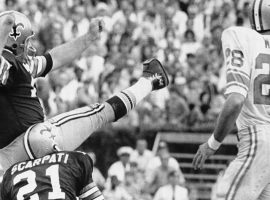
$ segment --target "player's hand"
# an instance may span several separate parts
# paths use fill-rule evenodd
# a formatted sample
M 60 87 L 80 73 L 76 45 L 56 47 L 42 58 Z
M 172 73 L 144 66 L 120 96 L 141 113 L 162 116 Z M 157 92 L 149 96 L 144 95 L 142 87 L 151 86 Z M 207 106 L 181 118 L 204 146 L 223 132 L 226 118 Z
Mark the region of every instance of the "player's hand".
M 12 65 L 6 60 L 2 57 L 0 57 L 0 85 L 6 85 L 7 81 L 9 77 L 9 71 Z
M 105 24 L 103 20 L 104 19 L 98 18 L 93 18 L 90 23 L 89 32 L 90 40 L 95 41 L 95 40 L 100 39 L 100 34 L 104 29 Z
M 208 143 L 206 143 L 208 142 L 204 143 L 200 145 L 198 150 L 193 160 L 193 163 L 192 163 L 195 170 L 200 169 L 202 169 L 205 162 L 207 158 L 208 158 L 216 152 L 217 151 L 209 147 Z

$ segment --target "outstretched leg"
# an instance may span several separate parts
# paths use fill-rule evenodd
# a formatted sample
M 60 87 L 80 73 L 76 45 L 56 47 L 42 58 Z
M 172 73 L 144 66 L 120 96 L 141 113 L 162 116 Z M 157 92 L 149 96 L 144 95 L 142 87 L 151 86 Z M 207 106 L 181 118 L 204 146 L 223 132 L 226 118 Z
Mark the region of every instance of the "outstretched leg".
M 66 113 L 61 114 L 45 122 L 30 127 L 22 137 L 18 137 L 12 144 L 5 148 L 0 150 L 0 158 L 2 159 L 4 151 L 5 157 L 8 161 L 8 165 L 3 166 L 3 168 L 8 167 L 16 162 L 43 156 L 54 151 L 54 150 L 58 148 L 62 150 L 73 150 L 80 146 L 93 132 L 107 123 L 116 121 L 128 113 L 132 108 L 152 91 L 166 87 L 169 82 L 165 71 L 159 61 L 155 59 L 151 59 L 144 62 L 143 76 L 132 86 L 118 93 L 102 104 L 96 104 L 77 109 Z M 13 155 L 10 156 L 11 151 Z

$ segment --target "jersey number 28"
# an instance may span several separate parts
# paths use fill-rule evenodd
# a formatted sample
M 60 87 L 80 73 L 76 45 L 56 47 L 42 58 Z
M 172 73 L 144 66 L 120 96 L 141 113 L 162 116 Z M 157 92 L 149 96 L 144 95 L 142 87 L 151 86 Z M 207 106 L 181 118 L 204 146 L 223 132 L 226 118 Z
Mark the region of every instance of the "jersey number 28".
M 15 185 L 24 180 L 26 180 L 27 184 L 20 188 L 17 193 L 17 200 L 24 200 L 24 195 L 34 192 L 37 186 L 36 179 L 36 174 L 33 170 L 29 170 L 19 174 L 14 178 L 13 183 Z M 53 165 L 47 168 L 46 171 L 46 176 L 49 176 L 51 181 L 52 192 L 48 192 L 48 199 L 65 199 L 65 193 L 61 191 L 59 177 L 59 165 L 57 164 L 58 165 Z M 30 200 L 39 200 L 39 198 L 38 194 L 34 194 L 30 196 Z

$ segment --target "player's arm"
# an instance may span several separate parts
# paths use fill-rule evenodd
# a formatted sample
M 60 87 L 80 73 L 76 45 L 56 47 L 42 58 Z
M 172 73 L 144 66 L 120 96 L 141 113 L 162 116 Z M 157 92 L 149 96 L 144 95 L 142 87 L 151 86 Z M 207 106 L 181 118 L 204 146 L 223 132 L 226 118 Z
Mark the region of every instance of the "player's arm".
M 227 70 L 226 74 L 227 82 L 225 94 L 227 98 L 220 114 L 217 121 L 217 124 L 212 135 L 207 142 L 201 145 L 200 146 L 193 160 L 193 165 L 195 169 L 202 168 L 205 161 L 209 156 L 213 155 L 220 146 L 222 142 L 228 133 L 232 130 L 238 116 L 241 110 L 247 95 L 249 87 L 250 81 L 250 68 L 248 55 L 247 51 L 248 47 L 244 40 L 239 36 L 239 32 L 232 29 L 224 31 L 222 38 L 223 49 Z
M 81 168 L 82 170 L 80 183 L 81 181 L 82 185 L 82 186 L 78 194 L 79 199 L 86 200 L 104 200 L 104 198 L 101 192 L 95 183 L 92 178 L 93 167 L 93 163 L 89 155 L 85 154 L 84 154 Z
M 53 70 L 58 69 L 58 68 L 70 63 L 80 56 L 93 42 L 100 38 L 100 32 L 103 30 L 104 24 L 103 20 L 95 18 L 91 20 L 90 25 L 89 32 L 86 34 L 82 36 L 72 40 L 71 41 L 58 46 L 54 48 L 47 53 L 47 58 L 46 56 L 42 56 L 38 59 L 41 59 L 41 65 L 40 63 L 41 68 L 38 68 L 38 72 L 39 71 L 36 75 L 36 77 L 46 75 L 51 69 Z
M 226 100 L 222 110 L 218 118 L 217 124 L 214 130 L 213 135 L 214 139 L 221 143 L 229 132 L 234 128 L 234 125 L 238 116 L 239 115 L 245 100 L 245 96 L 242 95 L 238 93 L 233 93 L 229 95 Z
M 79 199 L 84 200 L 104 200 L 104 197 L 99 189 L 93 181 L 92 183 L 91 183 L 84 187 L 84 188 L 80 196 L 79 195 Z

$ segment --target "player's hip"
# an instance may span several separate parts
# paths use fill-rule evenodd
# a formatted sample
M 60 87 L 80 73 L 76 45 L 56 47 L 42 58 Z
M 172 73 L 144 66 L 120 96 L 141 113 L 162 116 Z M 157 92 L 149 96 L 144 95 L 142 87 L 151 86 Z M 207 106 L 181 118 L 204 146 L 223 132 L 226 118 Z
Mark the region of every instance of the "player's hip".
M 270 153 L 270 125 L 254 125 L 238 131 L 238 136 L 239 140 L 238 145 L 238 158 L 245 158 L 246 156 L 250 156 L 250 154 L 255 154 L 252 156 L 265 156 L 265 153 Z M 258 153 L 259 151 L 264 152 L 259 154 Z

